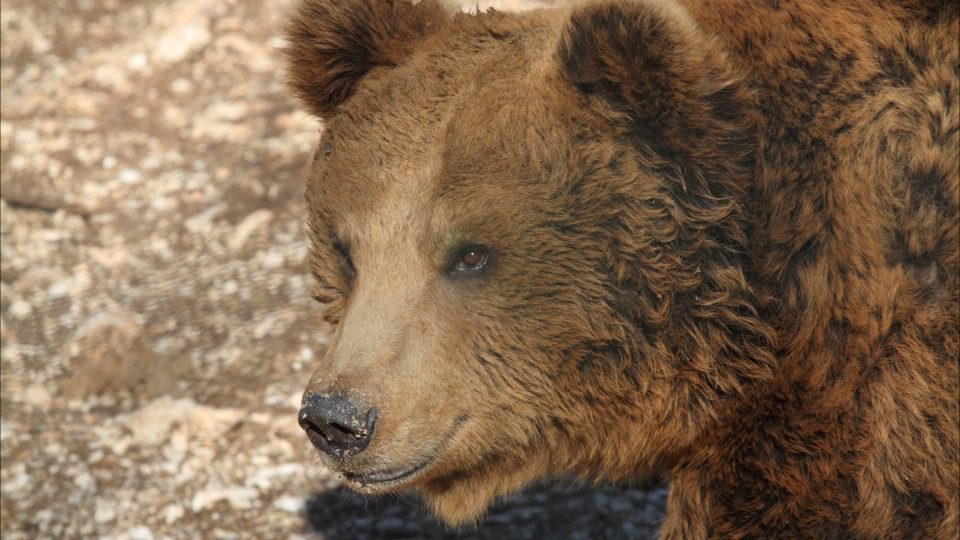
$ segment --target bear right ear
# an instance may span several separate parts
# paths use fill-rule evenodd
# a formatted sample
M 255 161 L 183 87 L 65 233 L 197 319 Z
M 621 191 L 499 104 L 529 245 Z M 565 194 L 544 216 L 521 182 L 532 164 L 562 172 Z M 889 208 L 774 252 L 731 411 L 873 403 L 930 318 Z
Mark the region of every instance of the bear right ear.
M 706 136 L 718 141 L 731 139 L 728 130 L 741 114 L 741 91 L 736 88 L 736 78 L 729 71 L 725 57 L 711 40 L 705 37 L 684 9 L 672 0 L 647 0 L 637 1 L 608 0 L 574 9 L 559 42 L 557 56 L 564 78 L 582 94 L 597 98 L 617 112 L 627 114 L 632 122 L 632 131 L 645 135 L 645 140 L 674 149 L 702 148 Z
M 412 54 L 418 44 L 446 23 L 448 15 L 436 0 L 423 0 L 415 4 L 408 0 L 302 0 L 288 24 L 286 35 L 288 43 L 285 52 L 288 64 L 288 82 L 294 93 L 312 113 L 322 118 L 328 118 L 333 115 L 337 107 L 352 95 L 358 83 L 377 67 L 396 67 Z

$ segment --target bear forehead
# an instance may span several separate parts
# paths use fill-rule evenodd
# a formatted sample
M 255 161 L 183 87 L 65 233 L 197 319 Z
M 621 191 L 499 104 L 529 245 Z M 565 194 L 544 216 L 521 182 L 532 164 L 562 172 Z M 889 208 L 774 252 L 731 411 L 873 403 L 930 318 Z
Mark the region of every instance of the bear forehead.
M 496 47 L 455 54 L 434 50 L 425 52 L 409 63 L 380 74 L 357 91 L 328 123 L 320 143 L 314 173 L 310 180 L 319 196 L 310 205 L 335 206 L 350 214 L 380 212 L 385 205 L 404 206 L 426 205 L 439 199 L 474 196 L 492 203 L 543 191 L 537 169 L 531 166 L 531 155 L 543 156 L 547 144 L 563 147 L 564 129 L 555 102 L 547 66 L 537 65 L 543 58 L 512 52 L 513 47 Z
M 510 116 L 523 114 L 523 109 L 543 104 L 545 96 L 542 92 L 546 77 L 556 68 L 549 41 L 556 39 L 557 29 L 539 26 L 501 35 L 496 39 L 486 35 L 476 35 L 463 29 L 454 29 L 430 40 L 416 53 L 401 65 L 374 69 L 328 123 L 328 131 L 344 140 L 352 140 L 362 144 L 375 139 L 381 148 L 408 151 L 417 143 L 435 146 L 438 139 L 448 127 L 466 123 L 473 129 L 480 125 L 491 127 L 496 119 L 502 120 L 500 127 L 510 127 Z M 462 16 L 456 20 L 476 22 L 484 17 Z M 477 142 L 489 140 L 477 133 Z

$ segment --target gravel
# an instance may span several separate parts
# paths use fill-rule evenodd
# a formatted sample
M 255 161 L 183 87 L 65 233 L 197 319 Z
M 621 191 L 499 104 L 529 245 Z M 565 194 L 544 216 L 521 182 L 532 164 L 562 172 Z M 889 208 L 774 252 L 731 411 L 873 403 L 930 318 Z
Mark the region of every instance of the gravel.
M 482 526 L 449 532 L 424 513 L 413 494 L 370 499 L 344 491 L 336 475 L 324 469 L 295 421 L 300 394 L 316 360 L 324 353 L 329 332 L 309 294 L 301 184 L 320 125 L 287 97 L 280 75 L 281 25 L 291 1 L 223 0 L 9 0 L 0 7 L 2 75 L 0 257 L 0 418 L 0 532 L 5 538 L 93 537 L 123 539 L 184 538 L 652 538 L 662 513 L 664 488 L 592 488 L 561 482 L 536 486 L 495 506 Z M 534 3 L 519 0 L 500 4 L 518 10 Z

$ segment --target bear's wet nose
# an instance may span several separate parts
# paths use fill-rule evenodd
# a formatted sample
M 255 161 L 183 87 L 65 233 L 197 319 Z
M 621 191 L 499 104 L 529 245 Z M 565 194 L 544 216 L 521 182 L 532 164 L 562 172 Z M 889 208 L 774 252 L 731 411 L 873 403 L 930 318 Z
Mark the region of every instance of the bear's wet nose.
M 377 416 L 375 408 L 364 410 L 341 395 L 326 396 L 310 393 L 305 396 L 298 416 L 299 424 L 306 432 L 313 445 L 335 459 L 361 452 L 366 448 L 371 440 Z

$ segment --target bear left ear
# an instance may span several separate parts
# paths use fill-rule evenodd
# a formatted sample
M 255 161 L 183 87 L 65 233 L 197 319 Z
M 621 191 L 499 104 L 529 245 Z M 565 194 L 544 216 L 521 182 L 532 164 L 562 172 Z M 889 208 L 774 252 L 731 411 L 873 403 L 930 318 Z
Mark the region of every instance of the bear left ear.
M 574 10 L 561 36 L 557 55 L 564 78 L 585 95 L 598 97 L 617 113 L 626 113 L 630 120 L 630 131 L 640 135 L 653 145 L 674 148 L 695 148 L 701 144 L 696 141 L 713 128 L 724 128 L 716 124 L 736 119 L 740 108 L 726 59 L 717 45 L 703 34 L 684 9 L 671 0 L 646 0 L 632 2 L 612 1 L 580 7 Z
M 436 0 L 425 0 L 415 3 L 410 0 L 302 0 L 287 27 L 287 46 L 285 53 L 288 63 L 288 80 L 293 92 L 311 112 L 322 118 L 328 118 L 334 114 L 338 106 L 351 96 L 359 83 L 377 67 L 391 68 L 401 64 L 425 38 L 443 26 L 448 19 L 447 13 Z

